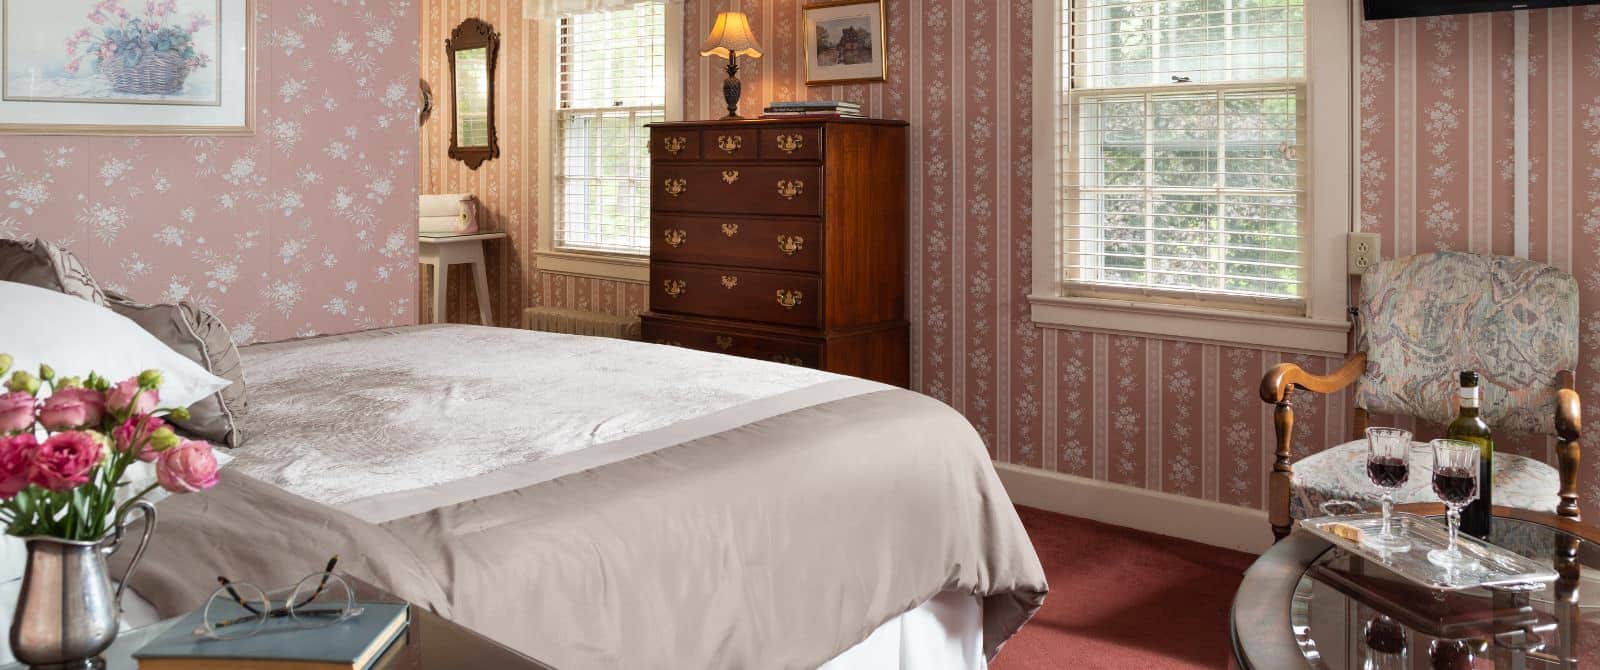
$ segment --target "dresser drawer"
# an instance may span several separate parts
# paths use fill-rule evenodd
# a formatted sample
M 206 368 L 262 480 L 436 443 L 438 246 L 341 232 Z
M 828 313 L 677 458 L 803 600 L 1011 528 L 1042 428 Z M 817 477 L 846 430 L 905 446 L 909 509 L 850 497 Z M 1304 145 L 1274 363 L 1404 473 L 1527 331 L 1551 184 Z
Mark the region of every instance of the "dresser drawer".
M 655 261 L 651 265 L 650 306 L 656 311 L 753 321 L 784 325 L 813 327 L 818 325 L 821 305 L 820 281 L 814 276 L 734 268 L 719 268 Z
M 706 130 L 701 133 L 701 144 L 704 148 L 703 157 L 707 160 L 754 160 L 758 154 L 758 135 L 755 129 L 748 128 L 744 129 L 728 129 Z
M 657 214 L 652 219 L 651 259 L 664 261 L 756 267 L 805 272 L 821 271 L 821 224 L 818 220 L 795 219 L 767 219 L 751 217 L 710 217 L 685 215 Z
M 651 207 L 660 211 L 817 216 L 821 211 L 822 168 L 813 166 L 696 166 L 667 163 L 652 164 Z
M 644 341 L 764 360 L 813 368 L 821 368 L 823 353 L 821 343 L 800 341 L 757 335 L 705 325 L 691 325 L 679 323 L 669 323 L 646 318 L 643 326 Z
M 700 156 L 700 144 L 701 132 L 694 130 L 666 128 L 651 128 L 650 153 L 652 160 L 663 161 L 674 161 L 697 160 Z
M 773 128 L 760 130 L 759 155 L 762 160 L 800 160 L 813 161 L 820 160 L 822 156 L 822 127 L 803 127 L 799 128 Z

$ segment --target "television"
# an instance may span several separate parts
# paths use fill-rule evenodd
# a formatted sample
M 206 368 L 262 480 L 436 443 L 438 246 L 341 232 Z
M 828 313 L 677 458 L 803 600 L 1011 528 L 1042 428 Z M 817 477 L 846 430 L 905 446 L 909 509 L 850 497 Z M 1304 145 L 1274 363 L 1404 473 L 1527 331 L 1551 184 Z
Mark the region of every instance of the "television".
M 1600 4 L 1600 0 L 1364 0 L 1364 19 L 1372 20 L 1466 13 L 1503 11 L 1525 9 L 1540 9 L 1595 4 Z

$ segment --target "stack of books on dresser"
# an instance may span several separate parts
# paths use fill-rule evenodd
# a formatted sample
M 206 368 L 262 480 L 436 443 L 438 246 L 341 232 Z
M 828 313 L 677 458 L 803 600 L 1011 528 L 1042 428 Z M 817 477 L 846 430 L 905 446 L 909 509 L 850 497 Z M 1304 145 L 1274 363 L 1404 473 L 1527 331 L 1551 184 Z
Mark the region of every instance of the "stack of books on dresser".
M 762 117 L 769 118 L 817 117 L 832 118 L 862 118 L 861 106 L 857 103 L 842 101 L 788 101 L 786 102 L 774 102 L 765 108 Z

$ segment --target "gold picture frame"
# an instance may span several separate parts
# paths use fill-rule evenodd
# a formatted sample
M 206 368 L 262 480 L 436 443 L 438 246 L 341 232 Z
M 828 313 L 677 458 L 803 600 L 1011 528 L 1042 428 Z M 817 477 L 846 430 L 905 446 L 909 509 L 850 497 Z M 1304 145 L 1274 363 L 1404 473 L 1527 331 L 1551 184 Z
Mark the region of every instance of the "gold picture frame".
M 885 11 L 881 0 L 826 0 L 807 4 L 802 7 L 802 46 L 805 51 L 806 85 L 811 86 L 887 81 L 887 44 Z M 869 58 L 859 61 L 863 48 Z
M 257 0 L 217 0 L 218 53 L 211 65 L 216 68 L 217 104 L 175 102 L 164 104 L 159 100 L 132 99 L 99 101 L 75 100 L 28 100 L 23 95 L 0 100 L 0 135 L 191 136 L 246 136 L 255 134 L 256 126 Z M 197 117 L 169 123 L 156 119 L 135 123 L 99 122 L 98 118 L 114 116 L 119 112 L 155 116 L 158 112 L 133 110 L 157 110 L 162 108 L 217 110 L 210 118 Z M 31 0 L 0 0 L 0 78 L 8 77 L 7 60 L 10 50 L 5 36 L 13 27 L 12 4 Z M 20 117 L 44 115 L 51 120 L 16 120 Z M 240 82 L 242 90 L 230 90 L 232 82 Z M 39 105 L 39 109 L 31 111 L 18 106 Z M 96 109 L 107 110 L 99 116 L 91 112 Z M 236 55 L 224 57 L 230 51 Z

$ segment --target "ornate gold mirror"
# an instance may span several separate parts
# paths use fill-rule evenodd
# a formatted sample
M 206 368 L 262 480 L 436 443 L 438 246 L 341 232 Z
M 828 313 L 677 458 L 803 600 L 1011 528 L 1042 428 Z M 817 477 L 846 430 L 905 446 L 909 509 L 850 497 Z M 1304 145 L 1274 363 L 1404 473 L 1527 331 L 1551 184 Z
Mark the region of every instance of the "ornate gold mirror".
M 450 157 L 462 161 L 471 169 L 476 169 L 485 161 L 499 156 L 494 114 L 495 105 L 494 74 L 500 37 L 489 24 L 475 18 L 469 18 L 456 27 L 446 42 L 452 81 L 452 123 Z

